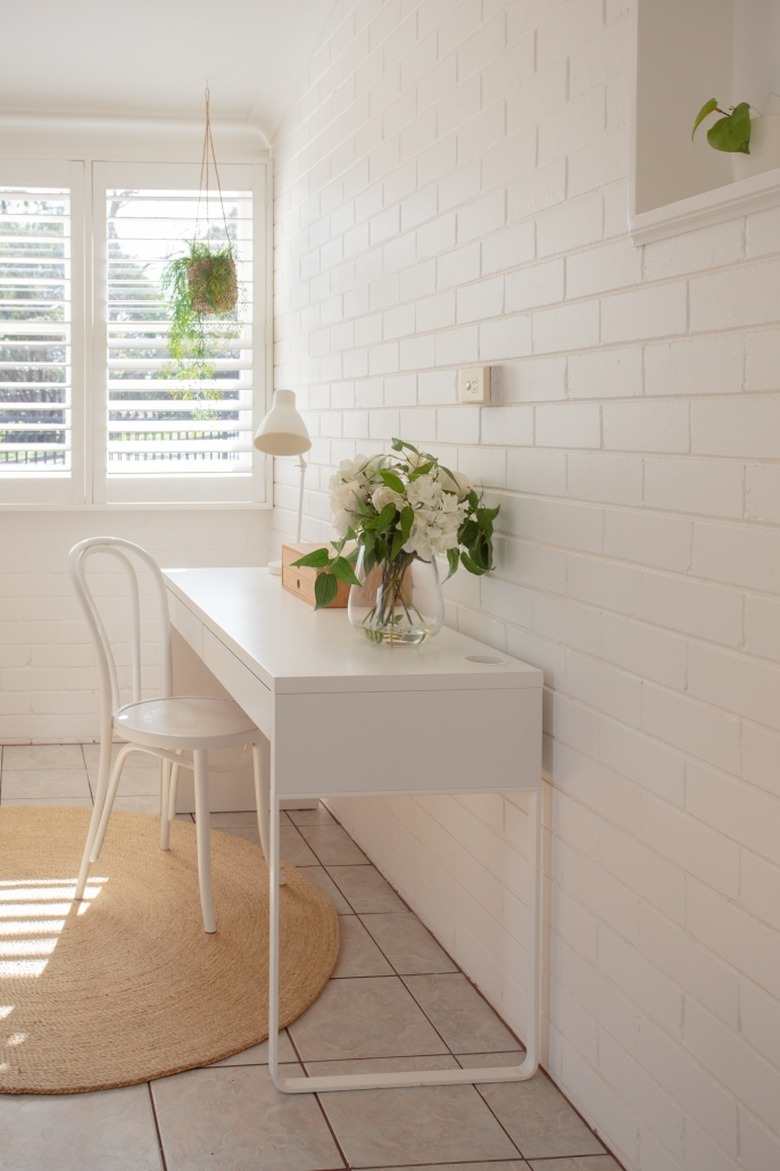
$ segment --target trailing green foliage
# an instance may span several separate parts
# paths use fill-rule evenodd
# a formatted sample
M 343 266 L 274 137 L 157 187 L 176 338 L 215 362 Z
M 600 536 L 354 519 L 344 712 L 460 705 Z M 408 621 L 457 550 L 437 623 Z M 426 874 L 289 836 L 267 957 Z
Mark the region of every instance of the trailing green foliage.
M 188 381 L 212 378 L 219 343 L 237 335 L 237 320 L 238 286 L 234 259 L 231 247 L 227 245 L 215 249 L 206 242 L 193 240 L 184 255 L 173 258 L 167 265 L 162 275 L 161 286 L 170 308 L 169 351 L 173 364 L 167 374 Z

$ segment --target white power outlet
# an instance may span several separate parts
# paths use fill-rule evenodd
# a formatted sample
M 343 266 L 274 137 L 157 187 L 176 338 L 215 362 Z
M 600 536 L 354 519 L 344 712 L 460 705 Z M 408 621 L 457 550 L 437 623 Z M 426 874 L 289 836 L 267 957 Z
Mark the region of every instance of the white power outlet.
M 491 366 L 463 368 L 459 373 L 459 395 L 461 403 L 476 404 L 489 404 L 491 400 L 490 386 L 491 380 Z

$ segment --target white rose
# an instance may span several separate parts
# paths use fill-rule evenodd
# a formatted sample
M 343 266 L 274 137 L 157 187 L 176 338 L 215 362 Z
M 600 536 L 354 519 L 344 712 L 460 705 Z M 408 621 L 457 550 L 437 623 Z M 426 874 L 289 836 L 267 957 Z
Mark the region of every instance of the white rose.
M 339 537 L 344 537 L 352 525 L 353 520 L 353 516 L 349 511 L 342 510 L 333 513 L 332 520 L 333 525 Z
M 403 501 L 401 497 L 387 485 L 382 484 L 373 490 L 371 497 L 371 503 L 378 514 L 389 504 L 393 504 L 399 512 L 403 505 Z
M 332 511 L 353 510 L 362 493 L 361 483 L 354 479 L 347 482 L 339 482 L 331 488 L 331 507 Z
M 473 487 L 472 481 L 463 472 L 451 472 L 442 468 L 440 472 L 440 482 L 443 489 L 446 493 L 453 493 L 457 495 L 458 500 L 464 500 Z
M 357 455 L 354 460 L 345 459 L 340 462 L 335 478 L 344 482 L 353 481 L 358 477 L 367 461 L 365 455 Z

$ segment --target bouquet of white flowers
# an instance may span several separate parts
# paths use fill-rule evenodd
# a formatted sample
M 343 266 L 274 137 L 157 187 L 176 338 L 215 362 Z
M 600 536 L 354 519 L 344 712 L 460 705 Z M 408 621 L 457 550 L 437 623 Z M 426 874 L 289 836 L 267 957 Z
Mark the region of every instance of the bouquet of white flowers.
M 295 564 L 320 569 L 315 586 L 316 609 L 327 605 L 336 595 L 339 580 L 358 587 L 375 568 L 381 575 L 381 587 L 369 616 L 361 624 L 367 629 L 381 629 L 403 620 L 398 615 L 410 609 L 405 578 L 414 561 L 433 562 L 438 554 L 448 558 L 448 578 L 461 565 L 473 574 L 482 575 L 492 568 L 493 522 L 500 509 L 483 507 L 480 496 L 466 476 L 443 467 L 434 457 L 397 438 L 392 441 L 393 454 L 344 460 L 330 480 L 331 507 L 338 538 L 329 549 L 320 548 L 299 559 Z M 359 557 L 362 582 L 353 568 Z

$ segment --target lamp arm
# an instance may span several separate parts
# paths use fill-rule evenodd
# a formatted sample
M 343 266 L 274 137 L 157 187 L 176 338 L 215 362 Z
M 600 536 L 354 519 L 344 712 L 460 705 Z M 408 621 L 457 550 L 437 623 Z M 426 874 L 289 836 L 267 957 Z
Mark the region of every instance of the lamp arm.
M 299 457 L 300 481 L 296 533 L 296 544 L 299 544 L 301 540 L 302 518 L 303 509 L 304 485 L 306 466 L 307 466 L 302 454 Z

